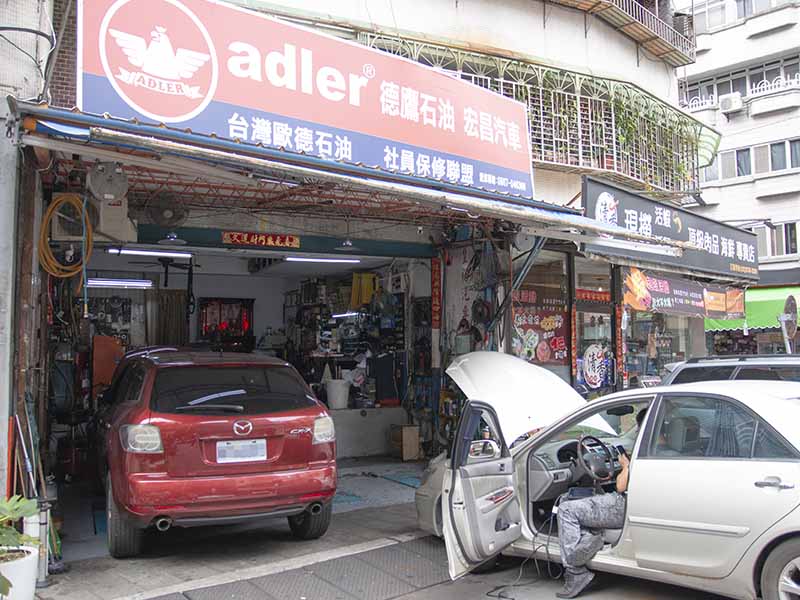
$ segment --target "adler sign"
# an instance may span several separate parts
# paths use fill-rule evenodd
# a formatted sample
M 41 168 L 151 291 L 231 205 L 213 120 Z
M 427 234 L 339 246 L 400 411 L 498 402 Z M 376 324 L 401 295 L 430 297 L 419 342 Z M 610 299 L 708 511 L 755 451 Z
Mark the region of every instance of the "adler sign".
M 455 184 L 527 196 L 533 196 L 527 113 L 524 105 L 424 65 L 257 13 L 211 0 L 79 0 L 78 105 L 84 112 L 136 119 L 263 146 Z

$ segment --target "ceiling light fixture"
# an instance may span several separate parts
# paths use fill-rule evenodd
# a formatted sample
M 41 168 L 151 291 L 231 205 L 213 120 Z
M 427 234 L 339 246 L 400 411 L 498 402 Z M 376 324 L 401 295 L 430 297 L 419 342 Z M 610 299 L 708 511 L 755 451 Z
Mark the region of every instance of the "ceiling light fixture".
M 157 244 L 164 245 L 185 245 L 187 242 L 179 237 L 174 231 L 171 231 L 166 234 L 165 238 L 158 240 Z
M 344 312 L 346 313 L 335 314 L 331 317 L 335 319 L 339 318 L 343 318 L 357 316 L 360 314 L 357 312 Z
M 321 263 L 348 263 L 352 264 L 361 262 L 361 259 L 351 258 L 325 258 L 303 257 L 297 257 L 292 256 L 284 258 L 288 262 L 298 262 Z
M 185 252 L 161 250 L 135 249 L 119 248 L 109 248 L 105 251 L 109 254 L 122 255 L 160 257 L 164 257 L 180 259 L 191 259 L 194 255 L 189 252 Z
M 131 279 L 118 279 L 96 278 L 89 278 L 87 282 L 87 288 L 94 288 L 117 289 L 149 289 L 153 287 L 153 283 L 151 280 Z

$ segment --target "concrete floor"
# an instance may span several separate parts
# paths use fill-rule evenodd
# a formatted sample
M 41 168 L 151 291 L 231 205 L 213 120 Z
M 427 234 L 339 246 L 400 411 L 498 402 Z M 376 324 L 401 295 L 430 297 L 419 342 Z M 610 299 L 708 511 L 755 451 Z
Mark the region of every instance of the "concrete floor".
M 496 572 L 486 575 L 470 575 L 456 582 L 449 581 L 445 551 L 441 540 L 429 537 L 424 537 L 330 560 L 319 562 L 283 572 L 190 589 L 159 596 L 155 600 L 432 600 L 466 600 L 492 598 L 511 600 L 552 600 L 562 584 L 547 577 L 545 564 L 537 571 L 535 564 L 505 558 Z M 709 594 L 629 578 L 601 574 L 581 597 L 594 600 L 723 600 Z

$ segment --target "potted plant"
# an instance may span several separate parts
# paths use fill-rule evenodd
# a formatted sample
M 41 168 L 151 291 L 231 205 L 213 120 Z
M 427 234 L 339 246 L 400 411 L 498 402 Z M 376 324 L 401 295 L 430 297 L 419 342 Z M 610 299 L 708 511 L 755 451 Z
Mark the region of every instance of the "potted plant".
M 14 496 L 6 500 L 0 500 L 0 597 L 4 600 L 33 600 L 37 575 L 38 559 L 38 551 L 34 546 L 38 541 L 18 532 L 13 523 L 23 518 L 35 515 L 38 511 L 36 500 L 29 500 L 19 496 Z

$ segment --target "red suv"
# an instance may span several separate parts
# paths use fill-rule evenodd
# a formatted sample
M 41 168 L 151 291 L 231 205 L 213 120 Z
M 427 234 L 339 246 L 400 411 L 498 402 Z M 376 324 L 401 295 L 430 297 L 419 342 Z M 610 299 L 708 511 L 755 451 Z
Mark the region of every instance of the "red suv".
M 293 534 L 303 540 L 323 536 L 331 521 L 331 502 L 336 490 L 335 433 L 332 419 L 294 368 L 284 361 L 253 355 L 185 352 L 173 349 L 159 349 L 125 356 L 117 368 L 110 388 L 101 395 L 98 425 L 101 437 L 101 464 L 107 467 L 106 481 L 109 553 L 118 558 L 139 554 L 144 530 L 151 525 L 163 532 L 173 525 L 186 527 L 230 523 L 286 515 Z

